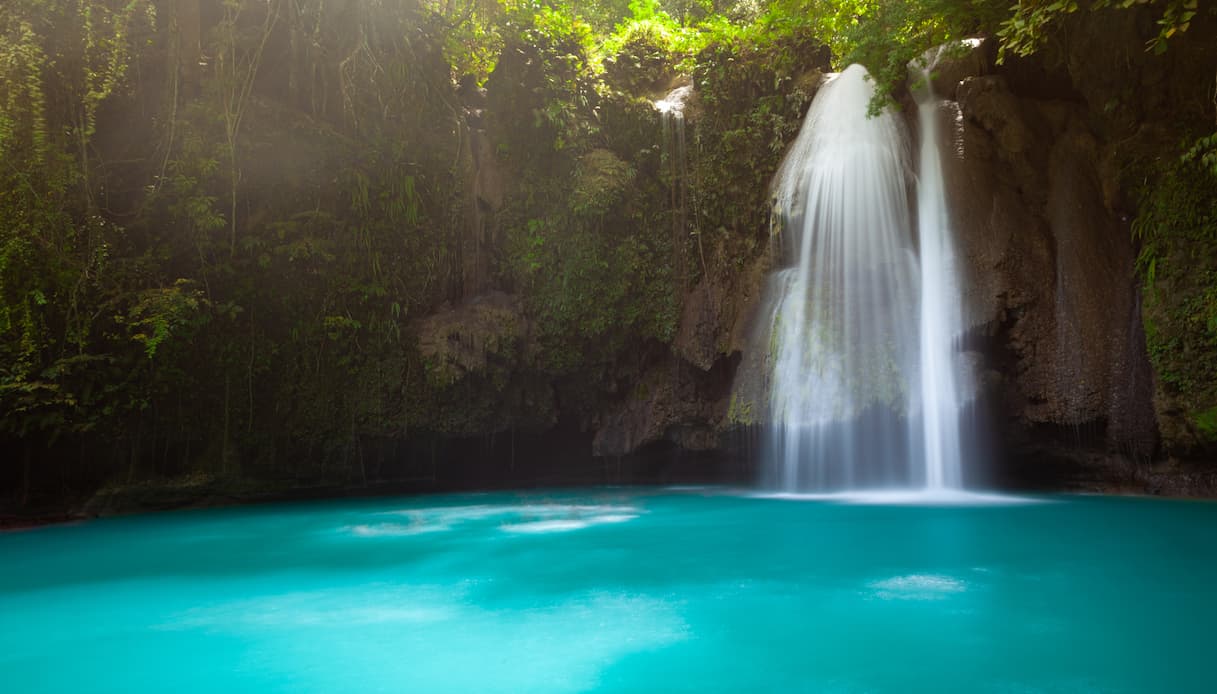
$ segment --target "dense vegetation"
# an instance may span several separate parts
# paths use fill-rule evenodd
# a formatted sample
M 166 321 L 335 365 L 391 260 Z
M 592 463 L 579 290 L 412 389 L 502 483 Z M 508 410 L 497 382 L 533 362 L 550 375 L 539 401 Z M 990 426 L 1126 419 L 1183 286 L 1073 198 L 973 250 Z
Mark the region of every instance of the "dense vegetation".
M 0 12 L 0 488 L 34 491 L 188 475 L 367 481 L 372 460 L 392 459 L 397 442 L 421 436 L 486 434 L 594 416 L 595 402 L 631 380 L 673 342 L 684 294 L 756 256 L 766 239 L 765 185 L 812 94 L 816 68 L 853 61 L 866 63 L 890 96 L 911 57 L 946 39 L 979 32 L 999 35 L 1010 55 L 1031 53 L 1080 7 L 1074 2 L 823 0 L 607 0 L 591 3 L 544 0 L 8 0 Z M 684 80 L 695 81 L 702 111 L 684 167 L 675 167 L 651 101 Z M 1217 348 L 1217 279 L 1192 276 L 1187 333 L 1170 332 L 1212 355 Z M 1197 0 L 1152 2 L 1160 33 L 1154 51 L 1188 28 Z M 1180 250 L 1160 234 L 1143 269 L 1152 285 Z M 1211 139 L 1178 170 L 1197 182 L 1213 167 Z M 1179 380 L 1200 409 L 1217 406 L 1208 374 L 1202 392 Z M 436 317 L 464 306 L 478 315 L 458 329 Z M 1089 9 L 1146 4 L 1146 0 L 1093 2 Z M 686 198 L 673 194 L 685 177 L 697 182 Z M 1211 231 L 1210 217 L 1188 222 Z
M 1191 430 L 1180 434 L 1204 442 L 1217 442 L 1217 186 L 1212 175 L 1192 156 L 1179 161 L 1166 162 L 1152 187 L 1144 191 L 1141 212 L 1133 228 L 1143 243 L 1137 265 L 1144 284 L 1144 323 L 1149 354 L 1159 378 L 1160 406 L 1187 413 L 1185 423 Z

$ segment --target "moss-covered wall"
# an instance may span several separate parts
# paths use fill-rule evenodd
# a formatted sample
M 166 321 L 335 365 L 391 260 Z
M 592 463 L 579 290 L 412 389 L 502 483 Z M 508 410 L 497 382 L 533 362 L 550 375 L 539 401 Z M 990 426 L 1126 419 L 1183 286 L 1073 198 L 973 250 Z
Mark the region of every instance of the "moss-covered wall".
M 1157 408 L 1165 439 L 1174 453 L 1198 453 L 1217 446 L 1217 178 L 1197 162 L 1168 162 L 1143 192 L 1133 230 L 1141 246 L 1136 268 L 1142 280 L 1143 313 L 1147 346 L 1157 377 Z

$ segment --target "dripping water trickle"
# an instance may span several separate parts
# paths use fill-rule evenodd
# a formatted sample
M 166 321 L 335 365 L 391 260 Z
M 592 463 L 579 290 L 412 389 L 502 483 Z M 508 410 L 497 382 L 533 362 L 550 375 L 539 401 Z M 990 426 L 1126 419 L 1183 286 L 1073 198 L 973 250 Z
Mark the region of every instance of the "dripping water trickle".
M 684 85 L 674 89 L 653 105 L 660 115 L 662 131 L 664 173 L 669 181 L 671 220 L 671 239 L 678 291 L 682 286 L 687 275 L 684 259 L 683 246 L 689 231 L 689 220 L 688 162 L 686 136 L 685 106 L 692 93 L 692 85 Z

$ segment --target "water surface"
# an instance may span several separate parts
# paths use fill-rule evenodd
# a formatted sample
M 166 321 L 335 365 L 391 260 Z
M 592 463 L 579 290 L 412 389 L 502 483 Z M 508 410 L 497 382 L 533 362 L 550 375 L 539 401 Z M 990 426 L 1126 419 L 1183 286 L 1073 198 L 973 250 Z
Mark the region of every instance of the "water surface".
M 658 490 L 604 489 L 543 493 L 471 495 L 297 504 L 151 515 L 0 534 L 0 667 L 6 692 L 563 692 L 571 691 L 1076 692 L 1217 692 L 1217 672 L 1211 666 L 1217 610 L 1217 504 L 1115 498 L 1057 497 L 1026 503 L 891 504 L 825 499 L 761 498 L 714 489 Z

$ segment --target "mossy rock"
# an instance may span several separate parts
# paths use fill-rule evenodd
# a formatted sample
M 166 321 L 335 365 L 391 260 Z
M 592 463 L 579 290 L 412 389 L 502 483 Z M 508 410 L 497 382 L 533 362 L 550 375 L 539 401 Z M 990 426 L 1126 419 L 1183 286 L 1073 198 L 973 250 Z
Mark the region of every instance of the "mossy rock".
M 594 149 L 581 157 L 577 163 L 574 187 L 571 193 L 569 204 L 572 212 L 579 215 L 598 216 L 606 214 L 610 209 L 621 201 L 623 194 L 632 183 L 635 173 L 633 168 L 611 151 L 606 149 Z
M 673 66 L 677 62 L 670 49 L 674 39 L 661 27 L 648 23 L 634 23 L 630 28 L 619 50 L 604 60 L 606 81 L 614 88 L 634 94 L 643 94 L 661 90 L 671 82 L 675 75 Z
M 1203 439 L 1206 443 L 1217 443 L 1217 405 L 1195 415 L 1195 424 L 1198 431 Z
M 487 371 L 497 363 L 510 364 L 521 354 L 527 329 L 525 321 L 516 301 L 508 295 L 495 292 L 430 316 L 421 322 L 418 329 L 419 352 L 426 366 L 429 379 L 437 385 L 453 384 L 471 374 L 489 375 Z

